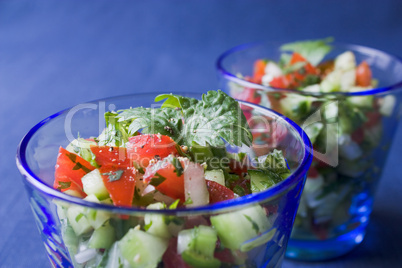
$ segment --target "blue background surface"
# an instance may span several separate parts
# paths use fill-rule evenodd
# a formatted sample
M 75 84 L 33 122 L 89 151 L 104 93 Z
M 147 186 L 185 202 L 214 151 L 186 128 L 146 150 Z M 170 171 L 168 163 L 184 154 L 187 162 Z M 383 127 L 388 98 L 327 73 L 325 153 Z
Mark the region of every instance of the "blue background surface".
M 15 165 L 15 152 L 20 139 L 35 124 L 47 116 L 67 107 L 83 102 L 103 97 L 147 91 L 204 91 L 217 88 L 215 61 L 218 55 L 229 48 L 242 43 L 261 40 L 289 41 L 332 36 L 338 41 L 370 46 L 402 56 L 402 1 L 189 1 L 0 1 L 0 148 L 1 152 L 0 161 L 1 174 L 0 181 L 0 268 L 33 267 L 50 267 L 29 207 L 20 176 Z M 402 148 L 402 129 L 400 125 L 378 190 L 371 223 L 366 238 L 358 248 L 346 256 L 331 261 L 318 263 L 305 263 L 286 261 L 283 267 L 402 267 L 402 188 L 400 152 Z

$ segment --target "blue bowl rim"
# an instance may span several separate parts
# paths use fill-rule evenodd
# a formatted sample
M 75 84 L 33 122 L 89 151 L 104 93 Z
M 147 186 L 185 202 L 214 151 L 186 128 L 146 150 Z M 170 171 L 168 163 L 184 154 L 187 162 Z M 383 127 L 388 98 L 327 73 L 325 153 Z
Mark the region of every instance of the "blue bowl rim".
M 271 114 L 287 122 L 299 135 L 304 146 L 304 156 L 298 168 L 285 180 L 264 192 L 247 195 L 242 197 L 209 205 L 190 208 L 178 208 L 174 210 L 152 210 L 140 207 L 119 207 L 111 205 L 95 203 L 84 200 L 80 198 L 68 195 L 56 190 L 45 183 L 30 169 L 25 156 L 26 150 L 31 138 L 41 127 L 69 111 L 72 107 L 65 109 L 46 118 L 34 126 L 22 139 L 17 149 L 16 161 L 18 169 L 24 178 L 24 182 L 38 190 L 44 194 L 63 201 L 92 208 L 108 210 L 114 213 L 125 214 L 141 213 L 172 214 L 176 215 L 181 214 L 189 215 L 190 214 L 209 213 L 209 214 L 238 206 L 248 205 L 260 202 L 276 196 L 282 193 L 302 179 L 310 167 L 313 157 L 313 150 L 312 145 L 307 135 L 296 123 L 284 116 L 274 111 L 262 106 L 240 100 L 239 103 L 245 104 L 262 112 Z M 141 93 L 116 96 L 94 100 L 86 103 L 96 103 L 102 101 L 110 101 L 116 99 L 142 95 L 154 95 L 163 94 L 166 92 L 154 92 L 152 93 Z M 174 92 L 174 94 L 190 94 L 183 92 Z
M 279 88 L 266 86 L 250 82 L 240 78 L 228 71 L 223 66 L 223 61 L 228 57 L 234 53 L 258 46 L 264 46 L 270 44 L 274 46 L 278 46 L 282 43 L 267 41 L 269 42 L 258 41 L 238 45 L 227 50 L 220 55 L 216 61 L 216 67 L 219 73 L 229 80 L 237 83 L 243 86 L 258 89 L 269 92 L 276 92 L 291 93 L 309 96 L 322 97 L 344 97 L 361 96 L 381 94 L 402 89 L 402 79 L 395 84 L 384 87 L 375 88 L 357 92 L 329 92 L 325 93 L 321 92 L 309 92 L 300 90 Z M 365 46 L 352 44 L 348 44 L 337 42 L 335 42 L 330 45 L 337 48 L 359 52 L 363 52 L 370 55 L 381 55 L 381 57 L 387 57 L 402 64 L 402 58 L 398 56 L 373 48 Z

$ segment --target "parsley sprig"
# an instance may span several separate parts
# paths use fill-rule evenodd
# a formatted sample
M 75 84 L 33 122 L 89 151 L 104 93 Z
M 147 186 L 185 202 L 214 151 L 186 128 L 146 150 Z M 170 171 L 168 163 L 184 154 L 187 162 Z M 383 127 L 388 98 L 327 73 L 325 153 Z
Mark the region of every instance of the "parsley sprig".
M 250 145 L 252 140 L 252 136 L 246 119 L 237 101 L 232 98 L 223 92 L 219 90 L 217 91 L 210 91 L 203 95 L 201 100 L 181 96 L 172 94 L 163 94 L 156 97 L 155 101 L 160 101 L 165 100 L 161 108 L 147 108 L 139 107 L 121 111 L 117 116 L 119 124 L 128 126 L 127 132 L 132 135 L 137 131 L 141 131 L 143 133 L 154 134 L 158 133 L 172 137 L 178 144 L 191 146 L 195 143 L 204 146 L 225 146 L 225 141 L 232 145 L 240 146 L 243 144 Z

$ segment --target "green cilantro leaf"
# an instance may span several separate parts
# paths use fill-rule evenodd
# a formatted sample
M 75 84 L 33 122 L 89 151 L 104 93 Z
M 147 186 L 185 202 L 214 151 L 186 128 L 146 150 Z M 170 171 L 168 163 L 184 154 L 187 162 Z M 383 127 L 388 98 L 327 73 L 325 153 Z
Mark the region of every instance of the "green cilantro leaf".
M 75 170 L 82 169 L 84 172 L 89 173 L 91 170 L 84 166 L 79 162 L 76 162 L 76 164 L 73 168 L 73 170 Z
M 169 207 L 169 209 L 176 209 L 179 204 L 180 200 L 181 199 L 178 199 L 174 201 Z
M 75 218 L 75 221 L 78 222 L 79 222 L 79 220 L 85 215 L 83 213 L 79 213 Z
M 56 189 L 60 190 L 67 189 L 71 186 L 71 182 L 69 182 L 59 181 L 58 183 L 60 186 Z
M 328 44 L 334 41 L 332 37 L 327 38 L 318 40 L 311 40 L 301 41 L 285 44 L 280 47 L 281 51 L 288 51 L 295 52 L 300 54 L 309 61 L 312 65 L 317 66 L 323 59 L 333 48 Z
M 124 110 L 118 115 L 119 122 L 129 122 L 128 131 L 131 135 L 135 134 L 139 129 L 144 134 L 158 134 L 166 135 L 171 137 L 175 140 L 178 140 L 180 136 L 182 127 L 182 118 L 180 111 L 170 108 L 163 108 L 165 109 L 157 108 L 148 108 L 139 107 L 135 108 Z
M 174 172 L 176 173 L 177 177 L 179 177 L 183 174 L 184 170 L 184 168 L 182 166 L 181 162 L 175 157 L 174 157 L 171 162 L 174 167 Z
M 193 204 L 193 202 L 191 198 L 189 197 L 185 200 L 184 205 L 188 205 Z
M 132 135 L 139 131 L 145 134 L 159 134 L 170 136 L 179 144 L 190 146 L 194 143 L 204 146 L 209 145 L 222 148 L 225 144 L 224 140 L 230 144 L 240 146 L 243 144 L 251 145 L 252 137 L 247 121 L 237 101 L 221 91 L 210 91 L 202 96 L 202 100 L 180 96 L 172 94 L 163 94 L 156 97 L 155 101 L 165 100 L 161 108 L 147 108 L 139 107 L 121 111 L 117 116 L 118 122 L 127 127 L 127 132 Z
M 252 224 L 253 231 L 254 229 L 258 235 L 259 232 L 259 227 L 257 223 L 249 216 L 245 214 L 242 215 Z
M 155 173 L 154 177 L 151 180 L 149 184 L 153 185 L 152 186 L 156 187 L 162 183 L 167 179 L 159 174 L 160 173 Z
M 102 173 L 102 175 L 108 176 L 109 183 L 110 182 L 116 181 L 120 179 L 124 171 L 122 170 L 116 170 L 118 171 L 113 171 L 105 173 Z
M 147 232 L 152 225 L 152 220 L 150 223 L 145 225 L 144 228 L 145 232 L 146 230 Z
M 77 163 L 76 162 L 77 155 L 73 153 L 68 153 L 67 156 L 73 163 Z
M 252 137 L 247 121 L 237 101 L 232 98 L 223 92 L 219 90 L 217 91 L 210 91 L 203 95 L 201 100 L 193 99 L 171 94 L 166 94 L 158 96 L 155 100 L 160 100 L 167 98 L 162 106 L 175 108 L 181 111 L 183 116 L 184 124 L 182 131 L 182 135 L 184 139 L 183 143 L 190 146 L 194 142 L 205 147 L 208 144 L 212 146 L 221 147 L 225 145 L 222 139 L 226 140 L 229 144 L 234 145 L 241 146 L 242 144 L 251 145 Z
M 124 146 L 124 145 L 128 140 L 127 125 L 126 127 L 127 122 L 119 122 L 118 114 L 114 112 L 106 112 L 105 114 L 106 126 L 107 126 L 103 132 L 102 132 L 98 138 L 98 144 L 101 146 L 105 145 L 110 146 Z

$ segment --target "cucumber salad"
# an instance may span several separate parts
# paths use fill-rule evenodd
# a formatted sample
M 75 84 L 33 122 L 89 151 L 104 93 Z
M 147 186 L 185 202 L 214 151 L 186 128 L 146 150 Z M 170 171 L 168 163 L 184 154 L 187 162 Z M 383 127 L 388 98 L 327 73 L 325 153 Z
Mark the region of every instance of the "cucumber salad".
M 358 217 L 370 215 L 374 181 L 379 175 L 382 167 L 383 159 L 377 160 L 379 153 L 375 150 L 388 150 L 383 138 L 382 121 L 392 115 L 396 101 L 393 95 L 377 96 L 368 94 L 356 96 L 336 94 L 342 92 L 360 92 L 375 88 L 379 82 L 372 77 L 372 71 L 368 61 L 357 61 L 354 51 L 345 51 L 332 58 L 327 57 L 333 48 L 331 44 L 332 38 L 322 40 L 302 41 L 281 45 L 281 57 L 277 62 L 270 59 L 256 59 L 252 76 L 237 73 L 238 77 L 250 82 L 270 87 L 290 90 L 266 91 L 250 87 L 244 87 L 229 81 L 230 95 L 236 98 L 269 107 L 283 114 L 302 126 L 313 144 L 314 150 L 323 154 L 338 150 L 337 163 L 330 164 L 325 157 L 315 157 L 304 188 L 292 235 L 294 238 L 320 240 L 329 239 L 357 227 L 360 223 Z M 336 140 L 331 143 L 328 139 L 331 130 Z
M 210 91 L 199 100 L 170 94 L 158 95 L 154 101 L 164 101 L 160 108 L 139 107 L 105 113 L 106 127 L 98 137 L 81 137 L 74 140 L 65 148 L 60 147 L 55 170 L 54 188 L 66 194 L 82 198 L 86 201 L 122 207 L 142 207 L 144 212 L 131 215 L 112 214 L 110 210 L 97 209 L 57 201 L 58 214 L 60 219 L 63 239 L 74 267 L 228 267 L 245 265 L 248 252 L 265 244 L 276 234 L 272 224 L 277 216 L 277 208 L 258 204 L 233 211 L 208 216 L 200 215 L 180 217 L 172 213 L 144 213 L 145 209 L 170 211 L 179 208 L 204 206 L 263 191 L 282 181 L 291 174 L 282 152 L 274 149 L 259 157 L 254 156 L 252 144 L 253 137 L 246 119 L 237 101 L 220 91 Z

